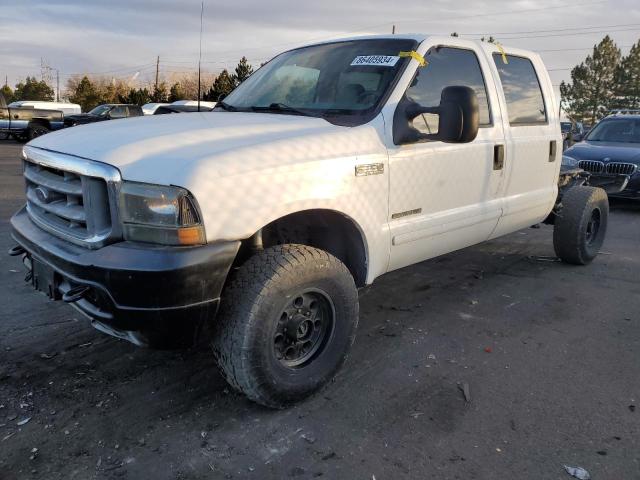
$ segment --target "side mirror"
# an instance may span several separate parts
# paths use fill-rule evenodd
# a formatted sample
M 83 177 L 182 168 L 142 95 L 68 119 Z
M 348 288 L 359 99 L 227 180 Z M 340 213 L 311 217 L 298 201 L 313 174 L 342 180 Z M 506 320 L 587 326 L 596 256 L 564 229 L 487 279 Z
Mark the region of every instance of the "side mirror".
M 449 86 L 442 91 L 440 104 L 436 107 L 424 107 L 404 97 L 398 104 L 394 117 L 393 139 L 396 145 L 406 144 L 429 140 L 435 140 L 450 143 L 467 143 L 473 141 L 477 136 L 479 125 L 479 112 L 477 96 L 472 88 L 463 86 Z M 434 134 L 424 134 L 412 126 L 412 122 L 416 117 L 425 113 L 439 115 L 438 132 Z

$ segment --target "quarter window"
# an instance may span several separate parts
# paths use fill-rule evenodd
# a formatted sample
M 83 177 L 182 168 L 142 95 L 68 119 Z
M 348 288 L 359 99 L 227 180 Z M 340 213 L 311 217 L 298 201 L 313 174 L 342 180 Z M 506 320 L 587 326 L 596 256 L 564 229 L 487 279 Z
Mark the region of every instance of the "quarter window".
M 543 95 L 537 74 L 531 61 L 526 58 L 507 55 L 507 64 L 503 60 L 502 55 L 497 53 L 492 56 L 498 70 L 506 100 L 510 125 L 543 124 L 547 123 L 547 117 Z
M 477 56 L 473 51 L 461 48 L 445 47 L 436 47 L 429 50 L 425 58 L 428 62 L 428 66 L 417 69 L 417 74 L 407 92 L 407 97 L 423 106 L 439 106 L 442 90 L 447 86 L 467 86 L 473 88 L 478 98 L 479 108 L 479 122 L 481 127 L 491 125 L 491 118 L 488 97 L 483 75 Z M 438 115 L 426 114 L 415 118 L 412 125 L 422 133 L 438 133 Z

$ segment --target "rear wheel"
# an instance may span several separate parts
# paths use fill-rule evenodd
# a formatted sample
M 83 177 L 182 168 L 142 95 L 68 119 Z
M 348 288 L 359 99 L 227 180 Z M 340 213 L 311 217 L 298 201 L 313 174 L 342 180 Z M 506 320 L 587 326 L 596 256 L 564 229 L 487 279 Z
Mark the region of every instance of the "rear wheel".
M 36 123 L 37 124 L 32 124 L 29 126 L 28 133 L 28 138 L 29 140 L 33 140 L 33 139 L 46 134 L 50 132 L 50 130 L 47 126 L 42 124 Z
M 600 188 L 581 186 L 570 188 L 562 197 L 562 207 L 556 217 L 554 225 L 554 248 L 557 256 L 567 263 L 582 265 L 590 263 L 597 255 L 601 248 L 605 238 L 608 221 L 609 206 L 606 192 Z
M 324 251 L 306 246 L 289 244 L 268 248 L 255 255 L 238 269 L 224 293 L 219 314 L 215 322 L 213 348 L 219 367 L 229 384 L 257 403 L 280 409 L 307 397 L 331 380 L 344 361 L 355 336 L 358 318 L 358 298 L 355 283 L 348 269 L 336 258 Z

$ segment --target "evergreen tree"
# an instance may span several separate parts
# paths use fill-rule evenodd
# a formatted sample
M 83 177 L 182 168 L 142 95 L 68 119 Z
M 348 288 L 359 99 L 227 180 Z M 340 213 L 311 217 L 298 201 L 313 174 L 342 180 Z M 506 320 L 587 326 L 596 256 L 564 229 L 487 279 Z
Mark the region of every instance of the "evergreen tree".
M 606 114 L 609 109 L 616 105 L 616 80 L 621 54 L 613 40 L 607 35 L 598 45 L 594 46 L 593 53 L 571 71 L 571 83 L 561 82 L 560 89 L 562 106 L 573 120 L 593 123 Z
M 7 85 L 5 85 L 1 88 L 0 89 L 0 93 L 4 98 L 7 104 L 11 103 L 14 99 L 14 93 L 12 89 Z
M 168 94 L 166 85 L 164 82 L 159 84 L 157 88 L 154 86 L 151 98 L 153 102 L 162 103 L 167 102 L 169 94 Z
M 151 102 L 152 99 L 151 94 L 147 88 L 132 89 L 133 88 L 128 91 L 126 95 L 122 95 L 118 98 L 120 103 L 135 104 L 140 106 Z
M 69 99 L 72 103 L 76 103 L 81 105 L 83 111 L 89 111 L 104 102 L 95 85 L 91 82 L 87 76 L 84 76 L 71 93 Z
M 640 39 L 631 49 L 628 56 L 624 57 L 620 63 L 617 71 L 616 80 L 617 81 L 615 108 L 640 109 Z
M 221 96 L 225 96 L 229 94 L 235 87 L 234 80 L 229 74 L 227 70 L 225 69 L 218 75 L 214 81 L 212 86 L 205 95 L 205 100 L 212 101 L 219 101 L 221 98 Z
M 170 89 L 168 100 L 170 102 L 174 102 L 179 100 L 183 100 L 187 97 L 186 96 L 184 91 L 179 83 L 174 83 Z
M 25 100 L 48 101 L 52 101 L 54 98 L 54 92 L 52 88 L 48 86 L 45 81 L 37 81 L 35 77 L 26 77 L 25 82 L 21 82 L 17 84 L 14 93 L 13 100 Z
M 237 86 L 249 77 L 253 72 L 253 68 L 248 62 L 247 58 L 243 56 L 236 67 L 235 72 L 232 77 L 234 86 Z

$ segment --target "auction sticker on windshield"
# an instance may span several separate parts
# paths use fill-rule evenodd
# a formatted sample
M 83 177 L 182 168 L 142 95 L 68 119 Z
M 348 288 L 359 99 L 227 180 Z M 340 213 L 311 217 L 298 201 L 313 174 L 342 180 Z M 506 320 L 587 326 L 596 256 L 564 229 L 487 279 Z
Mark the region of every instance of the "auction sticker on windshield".
M 368 55 L 364 56 L 358 56 L 351 62 L 350 66 L 385 66 L 392 67 L 396 64 L 400 57 L 399 56 L 379 55 Z

